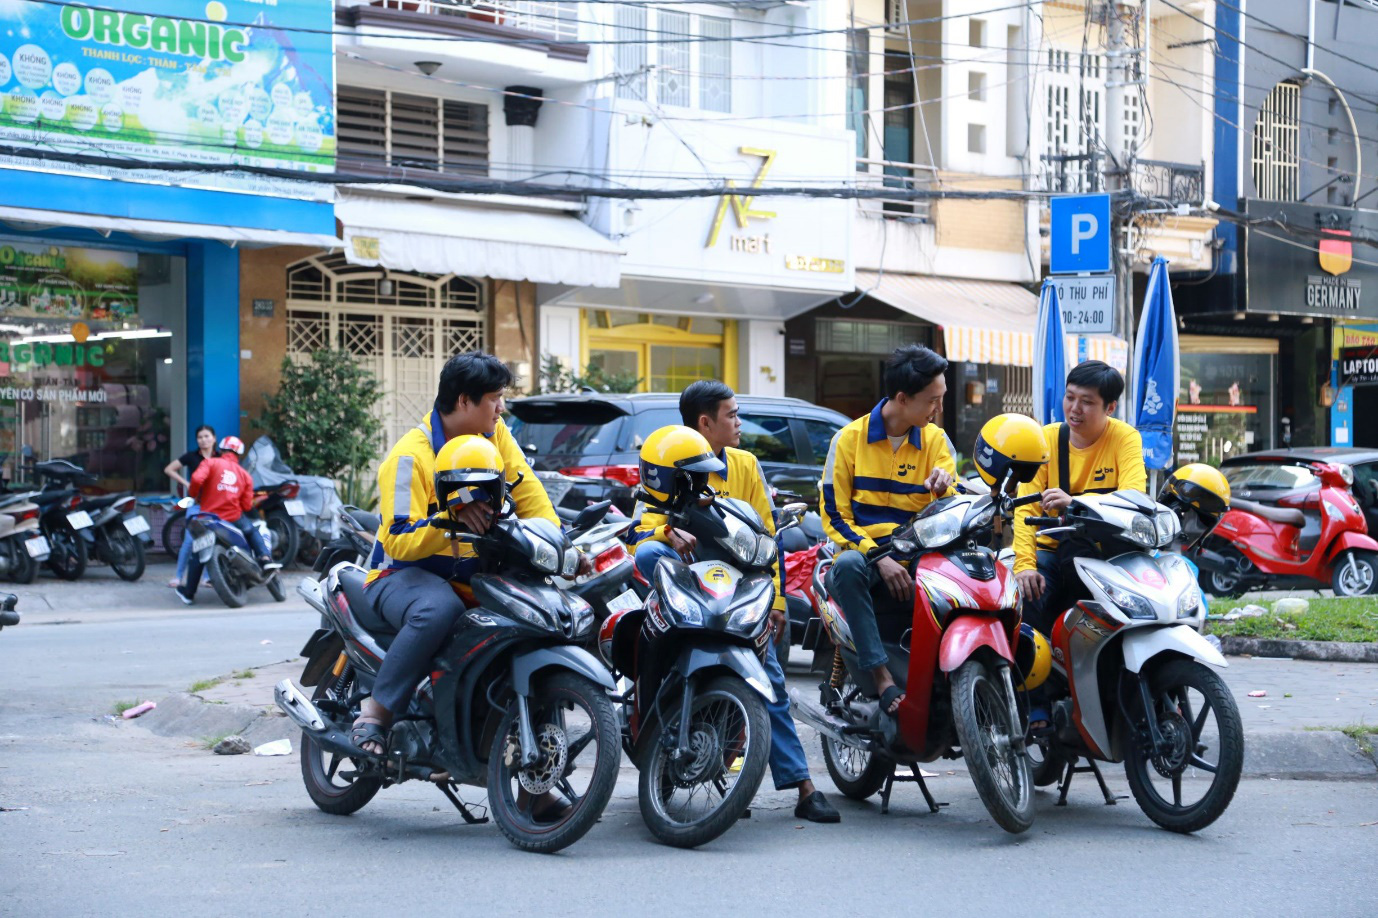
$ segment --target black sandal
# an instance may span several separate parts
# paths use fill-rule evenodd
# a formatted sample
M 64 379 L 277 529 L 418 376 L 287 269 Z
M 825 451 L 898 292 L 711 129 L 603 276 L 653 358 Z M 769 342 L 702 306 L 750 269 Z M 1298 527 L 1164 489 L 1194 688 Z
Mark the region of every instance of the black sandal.
M 891 708 L 897 700 L 905 696 L 907 693 L 896 684 L 892 684 L 881 693 L 879 701 L 879 711 L 884 715 L 892 718 L 896 717 L 898 712 L 892 712 Z
M 573 804 L 561 795 L 556 802 L 552 802 L 538 813 L 533 805 L 532 820 L 539 824 L 551 825 L 561 822 L 573 808 Z
M 371 752 L 363 748 L 365 743 L 376 743 L 386 751 L 390 732 L 388 726 L 376 720 L 367 720 L 362 717 L 351 726 L 351 741 L 361 754 L 373 758 L 383 758 L 379 754 Z

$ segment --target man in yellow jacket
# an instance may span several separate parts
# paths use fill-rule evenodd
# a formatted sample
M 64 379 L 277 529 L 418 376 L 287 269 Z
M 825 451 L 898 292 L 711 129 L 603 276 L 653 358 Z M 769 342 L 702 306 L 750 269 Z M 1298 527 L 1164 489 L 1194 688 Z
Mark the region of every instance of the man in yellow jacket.
M 926 347 L 913 345 L 895 350 L 884 371 L 885 398 L 868 414 L 851 422 L 834 436 L 820 483 L 824 531 L 841 548 L 827 576 L 828 592 L 839 599 L 854 641 L 860 666 L 871 672 L 884 712 L 894 715 L 903 696 L 890 673 L 877 622 L 877 613 L 911 615 L 915 576 L 891 556 L 869 565 L 866 554 L 887 542 L 894 529 L 910 520 L 933 500 L 945 495 L 955 476 L 955 464 L 948 439 L 934 421 L 941 416 L 947 360 Z
M 541 517 L 561 525 L 547 495 L 503 421 L 504 393 L 513 378 L 508 367 L 492 355 L 474 352 L 452 356 L 442 368 L 434 409 L 396 443 L 378 471 L 381 524 L 370 560 L 365 589 L 382 615 L 398 632 L 380 667 L 371 697 L 364 700 L 353 730 L 353 741 L 366 751 L 380 755 L 392 720 L 405 712 L 414 689 L 466 606 L 454 584 L 466 584 L 478 566 L 471 547 L 462 546 L 457 560 L 443 530 L 429 526 L 429 520 L 439 509 L 434 491 L 435 457 L 447 441 L 464 434 L 488 437 L 501 452 L 508 482 L 523 476 L 511 491 L 519 518 Z M 472 533 L 484 533 L 493 523 L 494 511 L 487 504 L 471 503 L 454 512 Z
M 739 499 L 751 505 L 769 532 L 774 533 L 773 500 L 758 459 L 752 453 L 739 449 L 741 422 L 734 391 L 722 382 L 702 379 L 688 386 L 680 396 L 682 423 L 704 435 L 714 453 L 724 461 L 726 468 L 722 474 L 710 474 L 709 484 L 719 497 Z M 771 743 L 769 761 L 776 790 L 796 788 L 799 796 L 795 811 L 796 818 L 825 823 L 839 822 L 841 817 L 812 782 L 806 758 L 792 718 L 784 673 L 775 652 L 775 642 L 789 639 L 785 596 L 781 574 L 782 564 L 777 560 L 772 572 L 776 587 L 776 596 L 771 615 L 776 640 L 769 642 L 764 664 L 777 700 L 767 706 L 771 719 Z M 631 536 L 635 546 L 635 563 L 642 576 L 649 582 L 660 559 L 691 556 L 696 545 L 694 535 L 670 527 L 664 514 L 646 512 Z

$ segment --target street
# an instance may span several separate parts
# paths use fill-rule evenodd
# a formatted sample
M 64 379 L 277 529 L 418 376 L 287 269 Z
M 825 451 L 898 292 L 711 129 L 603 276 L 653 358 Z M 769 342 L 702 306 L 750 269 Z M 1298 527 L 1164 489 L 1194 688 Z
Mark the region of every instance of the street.
M 1222 820 L 1191 838 L 1154 828 L 1128 797 L 1112 808 L 1102 805 L 1089 777 L 1078 777 L 1066 809 L 1041 791 L 1035 827 L 1024 836 L 1008 836 L 991 823 L 964 772 L 938 761 L 931 787 L 950 806 L 930 816 L 914 787 L 897 787 L 890 814 L 881 817 L 878 802 L 854 803 L 833 792 L 813 739 L 806 739 L 816 780 L 843 812 L 840 826 L 818 826 L 793 819 L 794 792 L 762 791 L 749 819 L 700 851 L 676 851 L 653 842 L 636 809 L 636 773 L 625 762 L 614 799 L 601 823 L 583 841 L 558 856 L 535 856 L 512 850 L 492 825 L 466 826 L 440 793 L 415 783 L 387 790 L 356 816 L 336 819 L 316 810 L 301 788 L 296 753 L 287 758 L 212 756 L 198 739 L 158 737 L 134 722 L 103 722 L 114 702 L 161 698 L 203 678 L 292 658 L 314 625 L 314 615 L 294 598 L 275 606 L 259 591 L 254 605 L 232 612 L 209 598 L 189 610 L 165 601 L 153 570 L 138 591 L 143 608 L 37 610 L 0 635 L 5 690 L 0 717 L 0 915 L 358 913 L 404 901 L 406 909 L 491 914 L 701 914 L 976 913 L 1074 914 L 1371 915 L 1378 906 L 1371 867 L 1378 852 L 1378 786 L 1372 779 L 1326 782 L 1246 778 Z M 94 595 L 86 590 L 40 582 L 45 594 Z M 1121 771 L 1111 766 L 1106 774 L 1116 794 L 1128 794 Z M 470 788 L 461 797 L 481 804 L 483 792 Z M 804 688 L 813 681 L 800 672 L 791 681 Z

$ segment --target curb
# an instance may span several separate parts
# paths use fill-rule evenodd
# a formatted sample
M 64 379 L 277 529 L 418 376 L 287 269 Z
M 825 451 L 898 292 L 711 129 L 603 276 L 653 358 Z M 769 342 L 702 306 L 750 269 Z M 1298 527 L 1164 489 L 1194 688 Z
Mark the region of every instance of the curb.
M 285 738 L 296 739 L 299 731 L 285 715 L 273 708 L 256 705 L 211 702 L 194 694 L 175 693 L 159 701 L 156 708 L 134 721 L 159 736 L 189 738 L 203 740 L 234 734 L 241 735 L 253 746 Z
M 1242 655 L 1264 657 L 1289 657 L 1294 659 L 1333 662 L 1378 663 L 1378 643 L 1325 642 L 1251 637 L 1228 635 L 1219 637 L 1222 653 L 1229 655 Z

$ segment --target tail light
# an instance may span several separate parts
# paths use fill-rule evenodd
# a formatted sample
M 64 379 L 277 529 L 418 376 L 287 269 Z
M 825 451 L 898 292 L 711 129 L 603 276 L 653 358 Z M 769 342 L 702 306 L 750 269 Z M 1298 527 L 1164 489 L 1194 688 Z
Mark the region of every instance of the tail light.
M 23 511 L 15 515 L 16 522 L 20 523 L 40 518 L 40 511 L 37 507 L 29 510 Z
M 593 557 L 593 568 L 595 574 L 601 574 L 627 560 L 629 556 L 624 546 L 619 542 L 615 542 L 610 546 Z
M 281 489 L 282 496 L 286 499 L 293 499 L 297 497 L 300 491 L 300 485 L 295 482 L 290 482 L 283 485 Z
M 639 466 L 635 465 L 609 465 L 605 466 L 577 466 L 558 470 L 563 474 L 575 477 L 601 478 L 618 482 L 629 488 L 638 487 L 640 480 Z
M 117 502 L 113 505 L 114 509 L 121 513 L 133 512 L 137 500 L 132 495 Z
M 81 495 L 76 495 L 69 499 L 68 504 L 69 508 L 75 509 L 81 505 L 83 499 Z

